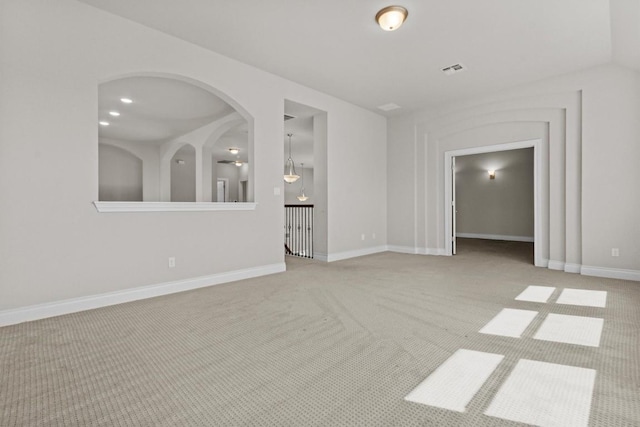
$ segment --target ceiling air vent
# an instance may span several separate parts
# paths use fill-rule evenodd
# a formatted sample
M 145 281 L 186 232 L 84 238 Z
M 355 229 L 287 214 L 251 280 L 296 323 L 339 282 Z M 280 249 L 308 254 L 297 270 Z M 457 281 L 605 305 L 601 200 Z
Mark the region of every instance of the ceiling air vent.
M 458 63 L 442 69 L 442 70 L 446 75 L 450 75 L 464 71 L 466 69 L 463 65 Z
M 296 118 L 295 116 L 287 115 L 289 114 L 284 114 L 284 121 L 290 120 Z

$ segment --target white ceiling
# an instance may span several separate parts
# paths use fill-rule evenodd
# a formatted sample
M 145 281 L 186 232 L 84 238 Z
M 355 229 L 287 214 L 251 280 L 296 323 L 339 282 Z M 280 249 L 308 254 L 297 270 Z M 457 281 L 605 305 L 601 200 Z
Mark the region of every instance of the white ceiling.
M 158 145 L 181 136 L 234 112 L 234 108 L 213 93 L 192 84 L 178 80 L 160 77 L 136 76 L 116 80 L 104 83 L 99 86 L 98 110 L 99 120 L 109 122 L 109 126 L 99 126 L 99 137 L 140 144 Z M 218 140 L 213 148 L 212 154 L 217 159 L 248 161 L 248 139 L 247 124 L 243 123 L 229 130 Z M 240 149 L 239 155 L 232 155 L 227 151 L 232 146 Z M 131 99 L 132 104 L 125 104 L 120 101 L 123 97 Z M 121 114 L 116 117 L 109 115 L 112 110 Z
M 396 32 L 383 32 L 374 21 L 375 12 L 389 3 L 385 0 L 325 0 L 321 1 L 257 0 L 228 1 L 212 0 L 109 0 L 79 0 L 252 65 L 375 111 L 380 104 L 395 103 L 403 108 L 385 114 L 392 115 L 437 105 L 443 102 L 485 93 L 555 75 L 615 61 L 640 68 L 640 25 L 640 9 L 637 0 L 480 0 L 404 0 L 399 3 L 410 11 L 406 23 Z M 446 77 L 440 69 L 456 63 L 463 63 L 469 70 Z
M 232 113 L 234 109 L 220 98 L 208 91 L 188 83 L 173 79 L 154 77 L 128 77 L 104 83 L 99 86 L 99 120 L 106 120 L 110 126 L 100 126 L 99 137 L 120 140 L 153 143 L 160 143 L 185 134 L 217 119 Z M 132 99 L 134 103 L 124 104 L 120 100 L 123 96 Z M 111 117 L 109 111 L 116 111 L 121 114 L 117 117 Z

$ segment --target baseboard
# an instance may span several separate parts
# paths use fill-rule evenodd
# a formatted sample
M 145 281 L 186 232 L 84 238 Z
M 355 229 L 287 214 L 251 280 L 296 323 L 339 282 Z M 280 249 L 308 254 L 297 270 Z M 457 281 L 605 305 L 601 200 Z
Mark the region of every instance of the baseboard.
M 579 264 L 567 263 L 565 263 L 564 270 L 565 272 L 570 273 L 580 273 L 581 271 L 581 267 L 583 267 Z
M 561 261 L 553 260 L 548 260 L 548 263 L 547 268 L 551 270 L 565 271 L 565 262 Z
M 640 270 L 619 269 L 589 266 L 582 265 L 580 273 L 583 275 L 607 278 L 627 280 L 640 281 Z
M 318 252 L 314 253 L 313 259 L 324 262 L 328 262 L 328 255 L 323 253 L 316 253 Z
M 465 238 L 485 239 L 490 240 L 516 241 L 523 242 L 534 242 L 534 237 L 530 236 L 523 236 L 501 235 L 487 234 L 465 233 L 456 233 L 456 237 Z
M 285 262 L 281 263 L 192 278 L 177 281 L 145 286 L 102 294 L 65 300 L 8 310 L 0 311 L 0 326 L 4 326 L 56 316 L 113 305 L 210 286 L 246 279 L 282 272 L 286 270 Z
M 420 254 L 420 248 L 414 247 L 406 246 L 388 245 L 387 248 L 388 251 L 396 253 L 413 254 Z
M 445 249 L 443 248 L 425 248 L 425 252 L 423 252 L 427 255 L 442 256 L 448 256 Z
M 386 245 L 380 246 L 360 249 L 356 250 L 337 253 L 327 255 L 327 262 L 331 262 L 343 260 L 351 258 L 373 254 L 382 252 L 386 252 L 388 250 Z
M 411 254 L 428 255 L 443 256 L 447 255 L 444 248 L 428 248 L 416 247 L 404 246 L 388 245 L 387 250 L 391 252 L 400 253 Z

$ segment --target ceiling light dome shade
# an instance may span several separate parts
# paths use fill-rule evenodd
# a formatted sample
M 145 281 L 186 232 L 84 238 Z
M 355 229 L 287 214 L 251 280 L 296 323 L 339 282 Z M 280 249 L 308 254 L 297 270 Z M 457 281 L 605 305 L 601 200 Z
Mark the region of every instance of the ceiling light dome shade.
M 288 183 L 292 183 L 296 181 L 300 178 L 300 176 L 296 174 L 295 168 L 295 164 L 291 158 L 289 158 L 286 163 L 285 165 L 285 169 L 284 180 Z
M 380 10 L 376 15 L 376 20 L 382 29 L 386 31 L 393 31 L 399 28 L 403 23 L 406 19 L 408 15 L 408 10 L 401 6 L 389 6 Z
M 302 173 L 302 186 L 300 194 L 297 197 L 298 200 L 302 202 L 306 201 L 309 197 L 305 195 L 304 180 L 304 163 L 301 163 Z

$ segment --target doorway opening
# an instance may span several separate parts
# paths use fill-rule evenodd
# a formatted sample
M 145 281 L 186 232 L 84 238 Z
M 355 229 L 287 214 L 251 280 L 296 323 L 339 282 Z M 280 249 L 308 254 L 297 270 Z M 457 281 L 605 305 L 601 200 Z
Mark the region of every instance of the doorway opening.
M 541 238 L 541 139 L 450 151 L 445 152 L 445 205 L 445 255 L 454 255 L 457 251 L 457 238 L 533 242 L 533 263 L 537 266 L 543 266 Z M 455 184 L 461 176 L 465 184 L 464 188 Z
M 306 258 L 314 258 L 326 261 L 328 244 L 327 211 L 327 113 L 316 108 L 285 99 L 284 106 L 283 167 L 291 158 L 294 165 L 294 172 L 300 177 L 292 182 L 284 182 L 284 254 Z M 285 174 L 289 174 L 289 169 L 283 168 Z

